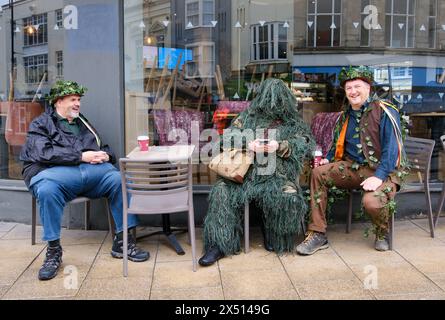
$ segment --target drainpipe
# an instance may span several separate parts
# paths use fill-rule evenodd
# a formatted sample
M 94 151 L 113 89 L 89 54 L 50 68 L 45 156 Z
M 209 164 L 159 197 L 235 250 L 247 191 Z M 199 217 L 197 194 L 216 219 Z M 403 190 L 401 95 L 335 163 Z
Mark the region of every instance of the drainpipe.
M 15 52 L 14 43 L 14 11 L 13 0 L 9 0 L 9 6 L 11 13 L 11 22 L 10 20 L 11 28 L 11 75 L 14 75 L 14 59 L 15 55 L 14 50 Z

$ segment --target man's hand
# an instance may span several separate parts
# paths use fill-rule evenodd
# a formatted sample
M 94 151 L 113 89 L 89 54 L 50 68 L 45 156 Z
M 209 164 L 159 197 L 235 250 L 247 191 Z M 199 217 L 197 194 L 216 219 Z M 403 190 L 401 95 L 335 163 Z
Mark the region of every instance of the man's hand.
M 383 183 L 384 182 L 380 179 L 376 177 L 371 177 L 367 179 L 361 184 L 361 185 L 365 191 L 376 191 Z
M 331 162 L 327 159 L 323 159 L 321 160 L 319 165 L 322 166 L 329 164 Z
M 89 152 L 84 152 L 82 155 L 82 162 L 93 164 L 100 164 L 105 163 L 109 161 L 109 155 L 105 152 L 101 151 L 97 152 L 91 151 L 87 151 Z

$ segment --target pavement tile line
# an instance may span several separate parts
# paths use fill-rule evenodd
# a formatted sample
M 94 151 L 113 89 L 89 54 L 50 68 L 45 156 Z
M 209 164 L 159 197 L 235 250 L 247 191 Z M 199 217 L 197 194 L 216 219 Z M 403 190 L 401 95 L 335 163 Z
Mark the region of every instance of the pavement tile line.
M 9 287 L 1 297 L 0 295 L 0 300 L 2 300 L 14 286 L 24 274 L 28 269 L 39 257 L 46 248 L 48 246 L 44 245 L 43 247 L 27 266 L 23 270 L 17 278 L 16 276 L 16 278 L 12 285 L 10 286 Z
M 153 287 L 154 281 L 154 277 L 157 264 L 158 253 L 159 253 L 160 242 L 158 239 L 156 249 L 156 253 L 154 259 L 154 263 L 152 271 L 150 287 L 150 291 L 148 296 L 148 300 L 151 300 L 152 296 Z
M 445 293 L 445 290 L 439 285 L 431 278 L 426 274 L 414 265 L 411 261 L 406 258 L 396 249 L 393 251 L 395 252 L 405 261 L 413 268 L 418 272 L 425 278 L 430 282 L 437 288 L 442 292 Z M 426 231 L 422 228 L 421 228 L 422 230 Z M 430 233 L 429 232 L 429 231 L 426 232 Z
M 299 299 L 302 300 L 302 299 L 301 295 L 299 291 L 292 280 L 292 279 L 289 274 L 286 268 L 285 267 L 283 262 L 280 256 L 278 256 L 280 262 L 283 268 L 286 275 L 290 281 L 290 284 L 291 282 L 293 288 L 296 292 Z
M 226 296 L 224 288 L 224 286 L 222 278 L 222 273 L 219 261 L 217 261 L 217 265 L 219 277 L 222 291 L 223 296 L 223 300 L 226 301 Z M 203 254 L 199 255 L 199 256 L 203 256 L 201 255 Z M 198 264 L 199 266 L 199 263 Z
M 106 241 L 110 232 L 109 231 L 102 241 L 101 245 L 100 245 L 92 262 L 86 274 L 75 295 L 74 296 L 75 299 L 79 294 L 85 282 L 88 277 L 97 260 L 100 255 L 101 250 L 104 245 L 104 244 Z M 94 244 L 97 245 L 97 243 Z
M 13 226 L 15 227 L 13 227 L 2 236 L 1 239 L 3 239 L 3 238 L 8 236 L 8 234 L 12 233 L 13 230 L 17 227 L 18 227 L 19 224 L 18 223 Z
M 335 249 L 331 244 L 330 246 L 331 248 L 337 256 L 343 263 L 352 273 L 357 280 L 362 284 L 363 284 L 363 282 L 361 278 L 356 274 L 352 268 Z M 364 289 L 365 291 L 366 292 L 370 294 L 373 299 L 373 300 L 377 300 L 377 298 L 375 294 L 374 294 L 372 290 L 368 290 Z
M 417 223 L 416 222 L 417 218 L 416 220 L 410 220 L 411 224 L 412 223 L 422 230 L 428 233 L 428 234 L 430 233 L 429 226 L 428 229 Z M 445 243 L 445 238 L 440 238 L 436 235 L 434 239 L 440 242 Z M 438 226 L 440 222 L 441 221 L 438 221 Z
M 417 272 L 421 274 L 427 280 L 437 288 L 439 289 L 439 292 L 445 292 L 436 282 L 419 269 L 412 263 L 406 258 L 403 255 L 403 254 L 396 249 L 392 250 L 394 252 L 406 262 Z M 358 278 L 361 283 L 362 281 L 350 266 L 347 264 L 334 248 L 332 248 L 336 253 L 354 274 L 357 278 Z M 411 224 L 422 231 L 424 231 L 429 234 L 429 230 L 427 230 L 414 222 L 410 219 L 411 220 L 408 220 Z M 376 291 L 374 290 L 368 290 L 377 301 L 378 299 L 378 295 Z M 422 293 L 402 293 L 408 295 L 420 294 Z M 382 295 L 385 296 L 397 296 L 401 294 L 391 294 L 389 295 Z M 438 240 L 440 239 L 436 238 L 434 238 Z

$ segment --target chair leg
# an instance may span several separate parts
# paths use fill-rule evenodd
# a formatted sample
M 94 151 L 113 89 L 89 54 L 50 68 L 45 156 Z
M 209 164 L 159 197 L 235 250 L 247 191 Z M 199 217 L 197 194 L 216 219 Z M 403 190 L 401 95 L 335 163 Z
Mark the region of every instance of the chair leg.
M 194 214 L 194 210 L 193 205 L 189 206 L 189 213 L 188 217 L 189 223 L 188 229 L 189 227 L 189 232 L 188 232 L 191 244 L 192 252 L 192 266 L 193 272 L 196 272 L 197 268 L 196 247 L 196 238 L 195 229 Z
M 244 230 L 245 240 L 244 249 L 246 254 L 248 253 L 250 249 L 250 245 L 249 240 L 250 242 L 249 225 L 250 225 L 249 220 L 249 214 L 250 216 L 249 209 L 249 203 L 247 202 L 245 203 L 244 214 Z
M 188 227 L 187 238 L 189 246 L 190 245 L 192 245 L 191 237 L 190 224 L 190 217 L 189 215 L 187 219 L 188 221 L 188 225 L 187 223 Z
M 67 230 L 68 230 L 72 229 L 70 228 L 71 222 L 71 213 L 72 209 L 71 206 L 73 205 L 69 204 L 68 205 L 68 217 L 67 226 Z
M 346 233 L 349 234 L 351 233 L 352 221 L 353 202 L 353 191 L 351 190 L 349 195 L 348 208 L 348 212 L 346 228 Z
M 36 226 L 37 222 L 36 215 L 37 207 L 36 200 L 33 196 L 32 199 L 32 229 L 31 244 L 34 245 L 36 244 Z
M 112 216 L 112 214 L 110 210 L 110 206 L 109 205 L 108 200 L 107 198 L 105 203 L 106 207 L 106 210 L 108 218 L 109 230 L 111 233 L 113 240 L 115 236 L 115 227 L 114 220 Z
M 392 252 L 393 251 L 394 245 L 394 234 L 395 220 L 394 213 L 389 220 L 390 226 L 390 231 L 389 248 Z
M 307 231 L 306 229 L 306 225 L 305 216 L 303 215 L 301 220 L 301 224 L 302 230 L 301 228 L 303 235 L 306 235 Z
M 123 215 L 123 273 L 124 277 L 128 277 L 128 219 L 127 212 L 128 211 L 124 210 Z
M 434 226 L 436 229 L 438 221 L 438 220 L 444 204 L 445 200 L 445 182 L 442 190 L 441 197 L 439 202 L 439 206 L 437 210 L 437 213 L 434 219 Z
M 425 190 L 426 198 L 428 213 L 428 217 L 430 229 L 430 234 L 432 238 L 435 238 L 434 222 L 432 210 L 431 199 L 430 191 L 429 186 L 429 181 L 427 180 L 425 180 Z
M 86 201 L 85 205 L 84 226 L 85 230 L 89 230 L 90 213 L 91 207 L 91 203 L 88 199 L 88 201 Z

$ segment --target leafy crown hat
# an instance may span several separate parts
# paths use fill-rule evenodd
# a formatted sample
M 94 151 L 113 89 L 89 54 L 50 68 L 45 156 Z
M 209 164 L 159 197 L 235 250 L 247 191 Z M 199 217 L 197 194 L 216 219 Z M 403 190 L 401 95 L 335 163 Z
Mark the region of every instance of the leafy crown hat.
M 57 101 L 57 100 L 66 96 L 73 95 L 75 95 L 84 96 L 88 89 L 82 86 L 75 82 L 71 81 L 57 81 L 55 85 L 52 88 L 49 95 L 48 100 L 51 105 L 54 105 Z
M 340 71 L 339 80 L 342 88 L 343 87 L 344 87 L 346 82 L 348 81 L 360 79 L 372 85 L 374 81 L 374 78 L 373 73 L 371 69 L 365 66 L 361 66 L 357 67 L 350 66 L 348 69 L 344 68 L 343 68 L 341 72 Z

